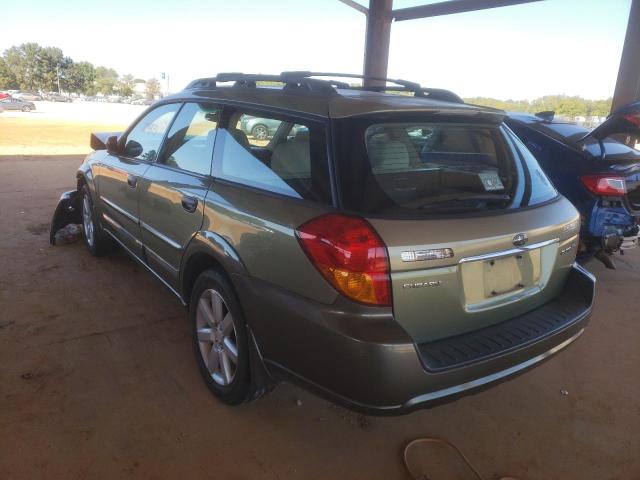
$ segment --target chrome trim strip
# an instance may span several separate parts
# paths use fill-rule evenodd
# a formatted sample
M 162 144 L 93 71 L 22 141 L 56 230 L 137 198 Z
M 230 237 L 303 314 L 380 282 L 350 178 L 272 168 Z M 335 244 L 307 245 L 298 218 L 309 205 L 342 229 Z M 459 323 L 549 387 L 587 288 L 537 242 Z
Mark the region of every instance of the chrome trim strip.
M 174 267 L 163 258 L 157 253 L 146 245 L 145 244 L 145 249 L 146 253 L 150 254 L 160 263 L 168 270 L 174 274 L 175 276 L 178 272 L 178 269 Z
M 511 295 L 506 298 L 501 298 L 493 299 L 491 298 L 472 304 L 464 306 L 465 311 L 472 313 L 485 311 L 509 305 L 530 297 L 539 293 L 545 285 L 541 284 L 526 289 L 514 290 L 510 292 L 506 292 L 504 295 Z
M 101 200 L 112 208 L 126 217 L 130 220 L 137 224 L 139 223 L 139 219 L 117 205 L 113 202 L 107 198 L 103 196 L 100 196 Z
M 496 381 L 516 373 L 533 365 L 560 351 L 576 340 L 584 331 L 584 327 L 574 335 L 558 345 L 543 353 L 526 361 L 490 375 L 473 380 L 466 383 L 414 397 L 404 404 L 404 407 L 411 407 L 417 404 L 434 400 L 452 395 Z
M 483 260 L 508 256 L 544 247 L 559 242 L 560 240 L 558 237 L 553 239 L 525 246 L 512 249 L 474 256 L 466 257 L 459 260 L 458 264 L 475 261 Z
M 101 217 L 105 220 L 114 228 L 119 232 L 121 232 L 127 236 L 139 246 L 142 246 L 142 242 L 121 225 L 115 220 L 107 214 L 103 212 Z
M 145 230 L 152 234 L 156 237 L 169 245 L 175 249 L 182 250 L 182 246 L 178 243 L 163 234 L 146 223 L 141 221 L 140 224 Z
M 589 271 L 584 267 L 577 262 L 577 261 L 572 264 L 572 267 L 576 269 L 588 277 L 595 284 L 597 280 L 596 279 L 595 275 Z
M 126 250 L 129 255 L 130 255 L 143 266 L 151 273 L 166 287 L 173 293 L 177 296 L 183 306 L 186 306 L 186 303 L 178 292 L 172 287 L 159 275 L 134 253 L 109 230 L 105 230 L 120 246 Z

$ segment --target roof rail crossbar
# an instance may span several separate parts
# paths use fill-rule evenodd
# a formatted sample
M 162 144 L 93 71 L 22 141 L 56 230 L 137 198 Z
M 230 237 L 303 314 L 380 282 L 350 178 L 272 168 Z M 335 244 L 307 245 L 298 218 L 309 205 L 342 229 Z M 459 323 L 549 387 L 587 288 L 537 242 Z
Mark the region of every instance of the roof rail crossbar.
M 281 73 L 282 78 L 288 78 L 292 80 L 311 77 L 333 77 L 342 78 L 367 79 L 377 81 L 391 82 L 404 87 L 412 91 L 422 89 L 419 83 L 401 79 L 396 79 L 381 77 L 368 76 L 361 74 L 354 74 L 330 72 L 293 71 L 286 71 Z
M 432 88 L 423 88 L 419 83 L 406 80 L 380 77 L 374 77 L 357 74 L 330 72 L 294 71 L 285 71 L 277 75 L 269 74 L 247 74 L 239 72 L 227 72 L 219 73 L 216 77 L 199 79 L 191 82 L 186 89 L 216 87 L 218 82 L 235 82 L 233 86 L 255 88 L 258 81 L 283 83 L 287 89 L 298 89 L 302 88 L 312 91 L 327 93 L 336 93 L 335 88 L 346 89 L 356 89 L 380 92 L 389 91 L 402 91 L 411 92 L 418 97 L 429 97 L 433 99 L 459 103 L 465 103 L 459 96 L 448 90 Z M 333 78 L 343 78 L 366 79 L 384 82 L 393 83 L 398 86 L 375 85 L 366 87 L 354 86 Z M 321 79 L 311 77 L 329 77 Z
M 185 89 L 204 88 L 212 88 L 216 86 L 216 82 L 215 78 L 202 78 L 194 80 L 193 81 L 189 83 Z
M 235 86 L 255 86 L 256 82 L 261 81 L 284 82 L 280 75 L 247 74 L 239 72 L 223 72 L 214 77 L 197 79 L 187 85 L 186 89 L 203 88 L 209 88 L 216 87 L 218 82 L 224 83 L 229 82 L 234 82 Z
M 397 87 L 381 86 L 371 86 L 366 89 L 370 91 L 383 92 L 413 92 L 415 96 L 457 103 L 464 103 L 463 99 L 453 92 L 445 89 L 433 88 L 422 88 L 418 90 L 412 90 L 401 86 Z
M 312 91 L 317 91 L 325 93 L 336 93 L 334 88 L 350 88 L 348 83 L 335 80 L 329 80 L 310 78 L 307 75 L 296 72 L 292 74 L 287 73 L 278 75 L 268 74 L 247 74 L 239 72 L 222 72 L 215 77 L 204 79 L 199 79 L 191 82 L 186 89 L 214 87 L 220 82 L 233 82 L 235 87 L 244 87 L 255 88 L 260 81 L 267 82 L 274 82 L 283 83 L 288 89 L 301 88 Z
M 220 73 L 215 77 L 216 81 L 221 82 L 238 82 L 242 83 L 263 81 L 280 82 L 284 83 L 280 75 L 266 74 L 248 74 L 237 72 L 228 72 L 224 73 Z

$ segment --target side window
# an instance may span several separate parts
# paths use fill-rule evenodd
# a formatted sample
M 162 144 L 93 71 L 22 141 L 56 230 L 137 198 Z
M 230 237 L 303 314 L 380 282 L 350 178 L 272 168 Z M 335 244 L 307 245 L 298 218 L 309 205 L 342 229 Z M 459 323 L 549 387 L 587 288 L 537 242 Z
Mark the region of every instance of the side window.
M 533 154 L 529 151 L 518 137 L 510 131 L 508 131 L 509 136 L 516 145 L 524 161 L 525 166 L 529 172 L 530 182 L 530 197 L 528 201 L 528 205 L 535 205 L 555 198 L 558 194 L 553 185 L 541 168 Z
M 283 122 L 279 120 L 268 118 L 254 116 L 246 114 L 241 114 L 236 123 L 235 128 L 240 130 L 246 134 L 249 144 L 255 146 L 263 147 L 268 145 Z
M 219 110 L 212 105 L 200 103 L 186 103 L 181 110 L 173 123 L 168 135 L 165 148 L 159 163 L 176 168 L 205 175 L 210 175 L 213 148 L 218 120 Z
M 168 104 L 156 108 L 150 112 L 136 124 L 127 136 L 124 148 L 123 155 L 129 157 L 151 162 L 155 161 L 165 133 L 181 104 Z
M 243 127 L 242 118 L 257 118 L 236 111 L 230 116 L 227 129 L 219 129 L 213 168 L 214 176 L 241 184 L 295 198 L 315 201 L 327 204 L 332 204 L 331 190 L 329 178 L 324 126 L 316 123 L 284 118 L 259 118 L 268 121 L 277 126 L 266 141 L 261 141 L 262 145 L 256 145 L 257 141 L 253 143 L 246 131 L 249 127 Z

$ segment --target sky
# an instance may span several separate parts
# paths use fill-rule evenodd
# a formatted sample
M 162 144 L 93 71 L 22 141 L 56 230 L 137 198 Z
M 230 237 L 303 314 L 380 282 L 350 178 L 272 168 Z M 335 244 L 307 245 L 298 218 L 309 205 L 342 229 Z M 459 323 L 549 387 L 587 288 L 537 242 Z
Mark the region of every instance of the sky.
M 101 0 L 23 0 L 4 3 L 1 10 L 0 51 L 27 42 L 58 47 L 75 60 L 111 67 L 120 73 L 146 79 L 168 73 L 170 91 L 180 90 L 192 79 L 229 71 L 259 73 L 275 73 L 286 70 L 307 70 L 358 73 L 362 71 L 365 27 L 365 16 L 336 0 Z M 464 97 L 483 96 L 501 99 L 529 99 L 552 94 L 578 95 L 592 100 L 613 96 L 631 0 L 546 0 L 529 4 L 423 19 L 393 22 L 388 76 L 418 81 L 425 86 L 450 89 Z M 435 2 L 427 0 L 395 0 L 394 9 Z

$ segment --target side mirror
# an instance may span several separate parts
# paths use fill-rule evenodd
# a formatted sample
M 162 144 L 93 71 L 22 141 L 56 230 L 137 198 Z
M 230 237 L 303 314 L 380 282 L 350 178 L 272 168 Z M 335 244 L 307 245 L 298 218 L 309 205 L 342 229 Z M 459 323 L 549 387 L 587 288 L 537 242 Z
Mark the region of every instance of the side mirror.
M 106 149 L 108 153 L 119 153 L 118 150 L 118 137 L 116 136 L 111 136 L 107 138 L 106 145 Z
M 128 140 L 124 148 L 124 154 L 128 157 L 136 158 L 143 154 L 144 149 L 140 143 L 134 140 Z

